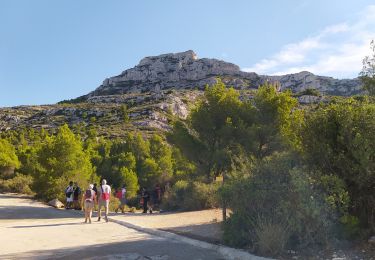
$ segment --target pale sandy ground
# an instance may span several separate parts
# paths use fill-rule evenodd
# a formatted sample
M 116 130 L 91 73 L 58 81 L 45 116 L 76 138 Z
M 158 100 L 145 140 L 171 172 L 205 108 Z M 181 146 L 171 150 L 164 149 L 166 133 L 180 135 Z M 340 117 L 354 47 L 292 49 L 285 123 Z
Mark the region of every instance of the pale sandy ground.
M 179 242 L 142 233 L 113 223 L 95 222 L 91 224 L 83 224 L 83 219 L 77 212 L 55 209 L 29 199 L 22 198 L 18 195 L 0 194 L 0 259 L 54 259 L 58 258 L 73 259 L 196 259 L 224 259 L 215 252 L 198 248 Z M 155 223 L 168 221 L 160 219 L 161 215 L 155 217 Z M 141 219 L 137 219 L 138 223 L 142 223 Z M 143 219 L 150 216 L 142 216 Z
M 220 227 L 222 220 L 222 214 L 221 209 L 212 209 L 206 210 L 188 212 L 144 214 L 139 213 L 111 214 L 112 218 L 125 221 L 132 224 L 148 228 L 153 228 L 165 230 L 210 242 L 217 243 L 221 243 L 222 232 Z

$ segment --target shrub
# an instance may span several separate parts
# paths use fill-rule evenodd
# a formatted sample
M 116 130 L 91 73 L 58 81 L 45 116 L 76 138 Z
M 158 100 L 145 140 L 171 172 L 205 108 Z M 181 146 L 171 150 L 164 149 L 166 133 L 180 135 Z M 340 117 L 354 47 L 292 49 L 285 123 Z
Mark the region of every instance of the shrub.
M 319 90 L 310 88 L 308 88 L 298 93 L 299 96 L 306 95 L 316 96 L 320 96 L 320 94 Z
M 236 246 L 250 246 L 255 248 L 260 247 L 260 243 L 267 245 L 264 241 L 267 237 L 268 227 L 272 226 L 279 228 L 279 234 L 284 233 L 282 244 L 271 246 L 275 252 L 277 247 L 282 248 L 287 242 L 289 247 L 303 247 L 317 243 L 325 243 L 332 228 L 332 221 L 335 216 L 329 205 L 325 200 L 323 191 L 314 186 L 307 170 L 298 166 L 292 156 L 284 153 L 272 156 L 261 161 L 253 170 L 251 177 L 239 179 L 228 184 L 220 191 L 221 195 L 233 212 L 229 219 L 224 225 L 224 238 L 227 243 Z M 290 227 L 287 232 L 282 228 L 286 226 Z M 258 220 L 258 216 L 262 216 L 262 221 Z M 268 238 L 271 244 L 271 238 Z M 268 250 L 264 248 L 259 250 Z
M 218 207 L 219 205 L 217 195 L 217 193 L 219 186 L 217 183 L 208 184 L 197 182 L 190 182 L 181 180 L 176 182 L 170 191 L 165 193 L 163 199 L 162 204 L 162 208 L 166 209 L 197 210 Z
M 256 240 L 255 244 L 258 251 L 262 254 L 269 254 L 273 256 L 280 254 L 284 250 L 290 236 L 288 224 L 280 222 L 274 219 L 264 219 L 259 216 L 254 224 L 254 231 Z
M 15 177 L 11 179 L 5 180 L 1 180 L 0 183 L 0 190 L 4 192 L 10 192 L 26 194 L 32 195 L 33 193 L 30 187 L 33 182 L 33 178 L 29 175 L 25 175 L 17 173 Z
M 109 211 L 114 211 L 118 208 L 120 204 L 120 200 L 116 197 L 113 195 L 111 195 L 110 198 L 109 207 Z

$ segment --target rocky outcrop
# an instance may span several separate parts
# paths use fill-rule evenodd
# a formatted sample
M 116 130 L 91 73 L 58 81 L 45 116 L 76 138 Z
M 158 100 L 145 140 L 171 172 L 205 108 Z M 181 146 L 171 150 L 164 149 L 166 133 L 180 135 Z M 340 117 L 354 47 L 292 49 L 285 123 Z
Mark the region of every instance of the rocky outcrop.
M 301 92 L 307 89 L 315 89 L 322 93 L 333 95 L 350 96 L 361 92 L 361 82 L 359 78 L 353 79 L 335 79 L 331 77 L 319 76 L 307 71 L 302 71 L 302 72 L 280 76 L 263 76 L 271 81 L 280 83 L 281 90 L 290 89 L 295 93 Z
M 64 208 L 64 204 L 60 201 L 58 199 L 54 199 L 50 201 L 49 200 L 48 205 L 49 205 L 56 208 Z
M 100 95 L 127 94 L 128 93 L 159 92 L 163 90 L 172 88 L 177 89 L 203 88 L 207 85 L 215 84 L 217 77 L 223 77 L 223 81 L 228 85 L 238 88 L 257 86 L 261 79 L 257 74 L 242 72 L 237 65 L 219 60 L 213 59 L 198 59 L 196 55 L 193 51 L 186 51 L 186 52 L 149 57 L 142 59 L 136 67 L 126 70 L 117 76 L 105 79 L 100 87 L 88 95 L 89 99 L 90 97 Z
M 243 72 L 237 65 L 216 59 L 198 59 L 196 54 L 192 50 L 180 53 L 174 53 L 157 56 L 147 57 L 141 60 L 138 65 L 133 68 L 123 71 L 120 75 L 108 78 L 103 81 L 102 85 L 92 92 L 87 95 L 88 100 L 94 100 L 96 96 L 103 96 L 146 92 L 159 93 L 167 89 L 190 89 L 195 88 L 202 89 L 207 85 L 211 85 L 215 83 L 217 78 L 220 77 L 224 83 L 237 89 L 243 89 L 256 88 L 260 85 L 266 82 L 279 82 L 281 90 L 290 89 L 294 92 L 299 92 L 309 88 L 317 89 L 322 93 L 336 95 L 341 95 L 346 96 L 356 94 L 361 91 L 361 83 L 359 79 L 345 79 L 341 80 L 328 77 L 318 76 L 306 71 L 294 74 L 290 74 L 282 76 L 276 76 L 258 75 L 253 72 Z

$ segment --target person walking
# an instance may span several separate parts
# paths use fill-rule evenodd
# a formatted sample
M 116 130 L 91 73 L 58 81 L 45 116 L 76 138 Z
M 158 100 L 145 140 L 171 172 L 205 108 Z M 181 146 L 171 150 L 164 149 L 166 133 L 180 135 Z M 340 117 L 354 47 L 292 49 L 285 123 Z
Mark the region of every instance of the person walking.
M 104 178 L 101 183 L 102 184 L 98 190 L 98 221 L 101 221 L 101 211 L 103 206 L 105 209 L 105 221 L 108 222 L 108 218 L 109 204 L 111 192 L 111 188 L 108 184 L 107 186 L 107 182 Z
M 92 221 L 93 220 L 91 220 L 93 208 L 96 200 L 96 194 L 92 187 L 94 187 L 91 183 L 88 188 L 85 192 L 83 196 L 82 195 L 81 206 L 82 210 L 84 210 L 85 216 L 85 223 L 89 222 L 91 225 Z
M 146 188 L 144 187 L 143 186 L 141 193 L 141 197 L 143 200 L 143 213 L 147 213 L 148 209 L 148 203 L 150 199 L 150 195 Z
M 66 200 L 66 209 L 71 209 L 73 205 L 72 206 L 73 202 L 73 194 L 74 190 L 73 183 L 74 182 L 70 181 L 68 186 L 65 190 Z
M 94 191 L 97 198 L 98 198 L 98 196 L 97 183 L 94 183 L 93 186 L 93 191 Z M 94 202 L 94 207 L 93 211 L 96 211 L 97 210 L 97 206 L 98 202 L 97 199 L 95 203 Z
M 117 213 L 120 208 L 121 210 L 122 211 L 120 212 L 125 213 L 126 199 L 126 187 L 124 184 L 121 189 L 120 188 L 116 194 L 116 197 L 120 200 L 120 204 L 118 208 L 117 208 L 115 212 Z

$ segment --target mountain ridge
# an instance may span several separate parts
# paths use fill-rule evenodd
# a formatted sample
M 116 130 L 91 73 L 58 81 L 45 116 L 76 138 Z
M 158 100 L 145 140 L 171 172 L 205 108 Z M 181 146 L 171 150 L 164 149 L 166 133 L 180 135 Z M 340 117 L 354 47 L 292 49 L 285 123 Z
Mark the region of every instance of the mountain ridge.
M 236 89 L 255 89 L 259 86 L 267 82 L 273 83 L 278 82 L 281 90 L 290 89 L 295 93 L 300 92 L 308 88 L 312 88 L 317 90 L 324 94 L 333 95 L 348 96 L 357 94 L 361 92 L 361 82 L 358 78 L 350 79 L 336 79 L 332 77 L 320 76 L 307 71 L 296 73 L 277 76 L 261 75 L 254 72 L 246 72 L 241 70 L 239 66 L 232 63 L 216 59 L 203 58 L 199 59 L 196 53 L 192 49 L 184 52 L 163 54 L 162 55 L 145 57 L 135 67 L 125 70 L 119 75 L 107 78 L 103 82 L 98 88 L 82 97 L 89 98 L 95 96 L 102 96 L 135 93 L 142 93 L 150 91 L 159 92 L 164 90 L 173 88 L 178 89 L 190 89 L 194 88 L 203 89 L 207 85 L 215 84 L 218 77 L 228 86 L 232 86 Z

